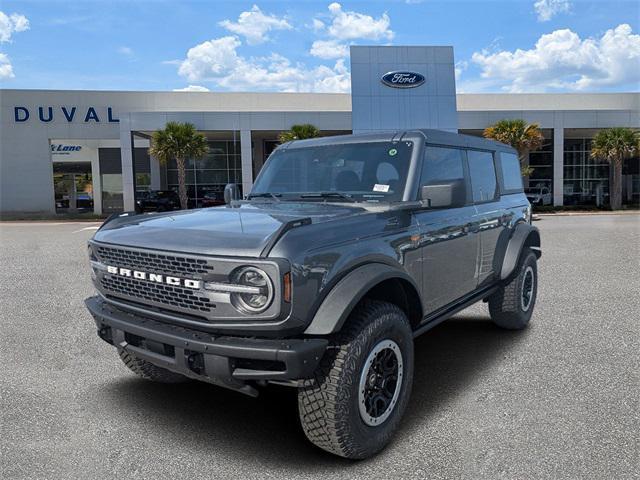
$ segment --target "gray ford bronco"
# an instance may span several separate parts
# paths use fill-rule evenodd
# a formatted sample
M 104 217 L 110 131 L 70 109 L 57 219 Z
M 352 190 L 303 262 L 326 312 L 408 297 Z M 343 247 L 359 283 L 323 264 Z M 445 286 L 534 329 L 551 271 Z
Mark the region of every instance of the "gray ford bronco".
M 529 323 L 537 296 L 537 259 L 541 256 L 539 232 L 531 223 L 531 208 L 525 196 L 516 151 L 505 145 L 479 138 L 432 130 L 420 130 L 320 138 L 282 144 L 269 158 L 248 195 L 240 201 L 236 185 L 226 186 L 226 206 L 156 214 L 119 214 L 107 220 L 90 241 L 88 248 L 97 295 L 86 300 L 101 339 L 115 347 L 126 366 L 143 378 L 160 382 L 205 381 L 254 396 L 269 382 L 297 387 L 300 422 L 308 439 L 321 448 L 346 458 L 361 459 L 375 454 L 389 442 L 407 406 L 413 382 L 413 339 L 475 302 L 487 301 L 492 320 L 501 328 L 522 329 Z

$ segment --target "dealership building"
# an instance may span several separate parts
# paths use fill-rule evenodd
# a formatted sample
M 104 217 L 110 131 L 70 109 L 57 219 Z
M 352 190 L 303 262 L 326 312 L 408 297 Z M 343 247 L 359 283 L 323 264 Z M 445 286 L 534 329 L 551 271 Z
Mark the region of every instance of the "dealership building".
M 143 191 L 177 189 L 177 173 L 175 163 L 162 165 L 147 153 L 151 134 L 169 121 L 190 122 L 209 139 L 210 151 L 205 158 L 188 161 L 187 180 L 191 203 L 199 206 L 205 196 L 221 191 L 226 183 L 235 182 L 247 193 L 270 152 L 276 147 L 278 134 L 296 124 L 311 123 L 325 136 L 355 132 L 434 128 L 481 136 L 483 129 L 499 120 L 517 118 L 540 125 L 546 141 L 540 150 L 529 154 L 529 164 L 534 170 L 527 183 L 532 187 L 548 189 L 554 205 L 603 204 L 608 201 L 610 167 L 589 157 L 591 139 L 601 128 L 618 127 L 640 128 L 640 93 L 567 94 L 456 94 L 453 47 L 351 47 L 351 94 L 293 93 L 161 92 L 103 91 L 0 90 L 0 213 L 54 212 L 93 212 L 101 214 L 134 209 L 136 197 Z M 639 159 L 628 160 L 623 167 L 623 203 L 637 206 L 640 198 Z

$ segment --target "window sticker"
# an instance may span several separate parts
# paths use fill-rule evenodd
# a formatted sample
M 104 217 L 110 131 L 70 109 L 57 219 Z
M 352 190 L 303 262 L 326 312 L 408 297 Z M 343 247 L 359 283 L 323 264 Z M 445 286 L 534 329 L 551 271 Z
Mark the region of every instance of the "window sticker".
M 376 192 L 382 192 L 387 193 L 389 190 L 389 185 L 377 184 L 375 184 L 373 188 L 373 191 Z
M 397 149 L 393 148 L 388 151 L 389 156 L 393 156 L 392 157 L 396 155 L 397 153 Z

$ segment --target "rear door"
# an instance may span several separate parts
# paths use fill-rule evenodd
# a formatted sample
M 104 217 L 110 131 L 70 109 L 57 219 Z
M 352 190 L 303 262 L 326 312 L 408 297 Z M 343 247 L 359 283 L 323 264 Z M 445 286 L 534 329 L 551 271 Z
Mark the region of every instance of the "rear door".
M 425 313 L 428 314 L 450 303 L 474 290 L 477 284 L 476 266 L 479 244 L 479 236 L 472 222 L 476 208 L 468 201 L 467 205 L 457 208 L 420 210 L 415 213 L 420 232 L 420 247 L 422 252 L 423 300 Z M 461 180 L 467 185 L 467 200 L 469 186 L 465 168 L 465 153 L 463 149 L 445 146 L 434 146 L 426 145 L 422 171 L 419 186 L 437 184 L 444 181 Z
M 498 186 L 496 167 L 494 159 L 494 152 L 470 149 L 466 152 L 471 186 L 472 199 L 475 206 L 474 224 L 478 226 L 480 241 L 480 251 L 477 268 L 477 286 L 481 287 L 492 282 L 496 273 L 496 254 L 500 236 L 508 224 L 509 213 L 500 200 L 500 194 Z

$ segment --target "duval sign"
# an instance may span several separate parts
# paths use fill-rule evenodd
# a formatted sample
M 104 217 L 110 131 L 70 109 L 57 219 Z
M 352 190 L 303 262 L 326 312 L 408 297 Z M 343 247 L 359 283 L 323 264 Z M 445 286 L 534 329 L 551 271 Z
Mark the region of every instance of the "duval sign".
M 414 88 L 422 85 L 425 81 L 425 77 L 420 73 L 408 71 L 393 71 L 385 74 L 381 79 L 382 83 L 390 87 L 397 88 Z
M 26 122 L 31 118 L 38 119 L 40 122 L 47 123 L 54 121 L 54 119 L 60 119 L 69 123 L 75 122 L 92 123 L 118 123 L 119 119 L 114 116 L 112 107 L 97 108 L 92 106 L 80 108 L 76 106 L 62 106 L 58 107 L 48 106 L 38 106 L 30 109 L 24 106 L 14 106 L 14 119 L 16 123 L 22 123 Z

